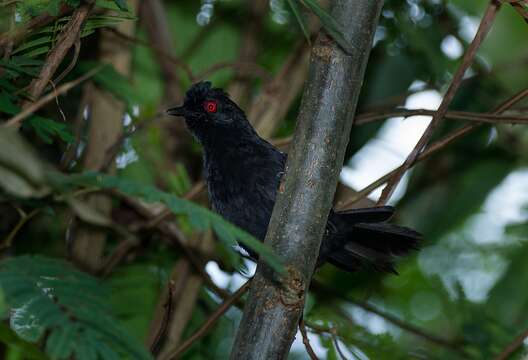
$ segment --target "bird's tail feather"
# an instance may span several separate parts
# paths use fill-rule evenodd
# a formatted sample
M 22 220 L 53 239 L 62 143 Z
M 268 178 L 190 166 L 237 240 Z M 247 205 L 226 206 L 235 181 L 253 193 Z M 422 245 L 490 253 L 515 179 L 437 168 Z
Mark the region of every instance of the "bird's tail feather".
M 330 253 L 329 262 L 346 271 L 354 271 L 363 266 L 369 265 L 379 270 L 395 273 L 394 262 L 397 257 L 404 256 L 417 249 L 422 239 L 422 235 L 414 230 L 385 222 L 392 216 L 393 209 L 388 207 L 374 208 L 370 214 L 367 208 L 345 213 L 338 213 L 349 217 L 346 222 L 346 229 L 340 229 L 338 237 L 344 243 L 340 250 Z

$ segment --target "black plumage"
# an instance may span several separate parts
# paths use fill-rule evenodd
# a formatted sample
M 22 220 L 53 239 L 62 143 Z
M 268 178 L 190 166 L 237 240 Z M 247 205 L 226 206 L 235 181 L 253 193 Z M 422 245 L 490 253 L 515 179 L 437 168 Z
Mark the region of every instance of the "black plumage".
M 184 117 L 188 128 L 203 146 L 204 152 L 204 166 L 209 195 L 213 208 L 225 218 L 261 240 L 265 237 L 279 185 L 285 166 L 287 155 L 278 150 L 258 135 L 248 121 L 244 113 L 229 97 L 223 90 L 211 87 L 211 82 L 201 82 L 192 86 L 187 92 L 182 106 L 168 110 L 168 114 Z M 318 267 L 327 261 L 347 271 L 354 271 L 364 264 L 370 264 L 381 270 L 394 272 L 393 264 L 395 257 L 404 255 L 417 248 L 421 237 L 419 233 L 407 228 L 388 223 L 394 212 L 393 207 L 386 206 L 372 208 L 348 210 L 341 212 L 331 211 L 320 250 L 318 261 Z M 254 257 L 250 249 L 245 249 Z

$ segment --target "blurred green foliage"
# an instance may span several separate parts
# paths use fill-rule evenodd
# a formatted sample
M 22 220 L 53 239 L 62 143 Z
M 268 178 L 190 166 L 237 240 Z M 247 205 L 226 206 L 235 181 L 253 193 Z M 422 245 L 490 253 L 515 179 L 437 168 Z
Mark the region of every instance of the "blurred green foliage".
M 211 225 L 218 235 L 213 258 L 226 282 L 220 285 L 232 291 L 246 274 L 241 258 L 229 248 L 236 238 L 253 240 L 202 207 L 180 199 L 200 178 L 200 147 L 191 140 L 184 158 L 173 152 L 173 128 L 155 116 L 167 105 L 164 90 L 167 80 L 155 50 L 148 45 L 151 41 L 142 15 L 123 1 L 98 0 L 81 34 L 79 61 L 63 81 L 70 81 L 99 65 L 97 45 L 104 30 L 129 21 L 137 21 L 136 41 L 131 41 L 132 69 L 128 78 L 107 65 L 90 80 L 91 85 L 126 103 L 124 131 L 130 134 L 119 149 L 116 176 L 82 174 L 82 153 L 88 141 L 84 121 L 80 131 L 72 124 L 81 110 L 82 91 L 77 87 L 25 120 L 20 133 L 24 141 L 15 136 L 5 136 L 0 144 L 0 245 L 8 238 L 13 244 L 2 252 L 0 263 L 0 312 L 5 320 L 0 326 L 0 359 L 64 359 L 76 352 L 78 359 L 150 358 L 142 345 L 174 264 L 185 254 L 160 240 L 164 236 L 154 232 L 138 232 L 139 249 L 131 260 L 117 267 L 107 278 L 94 279 L 62 260 L 67 257 L 67 238 L 72 214 L 104 223 L 109 236 L 107 253 L 118 246 L 122 229 L 138 220 L 130 208 L 116 197 L 112 217 L 101 219 L 83 207 L 70 208 L 67 197 L 94 188 L 112 189 L 169 205 L 178 214 L 176 223 L 189 239 Z M 528 327 L 528 187 L 521 182 L 527 179 L 528 130 L 520 125 L 485 125 L 414 168 L 404 195 L 398 202 L 398 222 L 416 228 L 425 234 L 424 249 L 398 264 L 399 277 L 367 270 L 353 274 L 343 273 L 328 265 L 318 271 L 308 299 L 305 317 L 311 341 L 321 358 L 342 359 L 342 352 L 348 359 L 493 359 Z M 444 92 L 461 57 L 445 50 L 447 40 L 465 50 L 489 1 L 483 0 L 387 0 L 384 5 L 357 112 L 382 111 L 404 105 L 407 97 L 426 88 Z M 236 1 L 162 1 L 176 57 L 185 63 L 196 77 L 217 64 L 237 62 L 251 16 L 248 2 Z M 451 106 L 453 110 L 487 112 L 527 86 L 528 74 L 526 69 L 528 25 L 513 7 L 505 3 Z M 38 75 L 51 48 L 70 17 L 68 13 L 30 33 L 13 46 L 10 56 L 0 58 L 0 116 L 3 122 L 19 112 L 30 84 Z M 255 62 L 269 74 L 277 74 L 296 44 L 305 37 L 300 23 L 306 28 L 313 15 L 302 6 L 296 16 L 290 5 L 312 5 L 317 2 L 269 0 L 258 35 Z M 184 354 L 183 359 L 227 359 L 242 312 L 234 306 L 210 331 Z M 2 10 L 2 32 L 9 28 L 8 17 L 12 16 L 19 27 L 41 14 L 59 15 L 62 5 L 77 7 L 81 1 L 35 0 L 14 2 Z M 191 336 L 217 307 L 220 299 L 202 284 L 182 339 Z M 346 162 L 377 134 L 384 121 L 353 127 Z M 237 79 L 237 67 L 226 66 L 206 76 L 217 86 L 227 88 Z M 278 136 L 291 136 L 300 103 L 299 93 L 279 127 Z M 76 142 L 81 142 L 74 160 L 54 181 L 48 177 L 50 167 L 59 169 L 65 152 Z M 267 80 L 255 72 L 250 78 L 249 97 L 253 99 L 260 95 Z M 193 82 L 181 65 L 174 64 L 182 92 Z M 461 123 L 446 121 L 436 131 L 435 140 L 460 127 Z M 290 359 L 307 359 L 306 351 L 298 340 L 293 347 Z M 511 113 L 527 115 L 528 104 L 525 100 Z M 509 358 L 520 359 L 528 352 L 523 344 Z M 60 66 L 57 75 L 73 60 L 70 53 Z M 71 311 L 79 322 L 65 315 Z

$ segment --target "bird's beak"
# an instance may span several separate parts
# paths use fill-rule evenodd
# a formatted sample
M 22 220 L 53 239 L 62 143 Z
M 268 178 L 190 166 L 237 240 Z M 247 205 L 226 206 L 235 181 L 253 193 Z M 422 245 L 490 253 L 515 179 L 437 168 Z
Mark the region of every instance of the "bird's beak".
M 184 106 L 181 106 L 173 108 L 167 110 L 166 112 L 168 115 L 177 116 L 185 116 L 186 112 L 186 110 Z

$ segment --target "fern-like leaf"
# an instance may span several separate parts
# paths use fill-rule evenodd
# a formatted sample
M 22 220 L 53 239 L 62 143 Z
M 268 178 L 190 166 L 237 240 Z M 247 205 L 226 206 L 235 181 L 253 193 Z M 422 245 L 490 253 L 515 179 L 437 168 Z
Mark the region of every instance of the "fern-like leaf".
M 57 173 L 50 174 L 51 179 L 55 187 L 66 187 L 74 185 L 100 188 L 107 189 L 116 189 L 128 195 L 141 198 L 148 202 L 159 202 L 165 204 L 173 213 L 188 216 L 191 224 L 196 230 L 204 230 L 211 227 L 222 241 L 229 246 L 236 245 L 237 240 L 253 250 L 261 257 L 276 271 L 280 273 L 284 273 L 284 268 L 277 255 L 273 252 L 271 248 L 255 238 L 251 235 L 222 218 L 221 216 L 209 210 L 190 201 L 179 198 L 174 195 L 161 191 L 154 187 L 137 183 L 126 179 L 94 172 L 88 172 L 83 174 L 65 175 Z
M 129 335 L 112 315 L 106 300 L 106 292 L 98 280 L 76 270 L 70 264 L 63 261 L 36 256 L 21 256 L 0 261 L 0 286 L 11 309 L 10 326 L 22 340 L 29 342 L 35 342 L 45 337 L 45 351 L 51 359 L 66 359 L 72 357 L 83 360 L 110 359 L 116 358 L 121 359 L 148 360 L 152 358 L 144 347 Z

